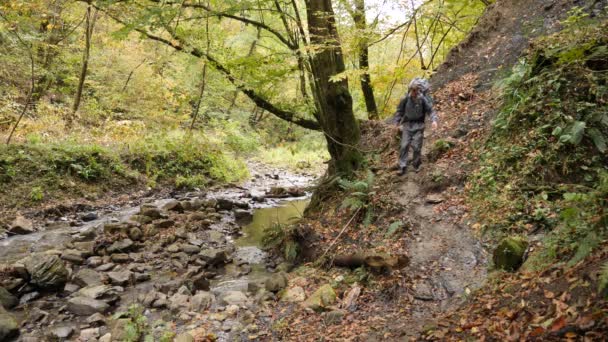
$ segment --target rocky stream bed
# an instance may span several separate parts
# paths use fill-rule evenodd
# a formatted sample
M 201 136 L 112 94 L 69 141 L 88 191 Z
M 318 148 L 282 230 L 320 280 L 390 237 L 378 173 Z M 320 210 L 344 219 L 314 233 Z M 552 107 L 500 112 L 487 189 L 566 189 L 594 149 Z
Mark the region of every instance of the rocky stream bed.
M 0 340 L 32 341 L 118 341 L 142 339 L 156 341 L 163 340 L 194 341 L 193 336 L 186 331 L 202 331 L 211 337 L 226 341 L 255 338 L 259 328 L 255 323 L 264 318 L 263 302 L 274 299 L 276 292 L 286 286 L 285 272 L 290 269 L 290 264 L 260 249 L 263 229 L 277 221 L 283 222 L 300 215 L 307 204 L 309 193 L 304 190 L 312 181 L 312 175 L 273 171 L 258 166 L 250 181 L 242 185 L 213 190 L 174 194 L 171 198 L 143 197 L 125 207 L 108 206 L 64 216 L 41 219 L 18 217 L 0 241 Z

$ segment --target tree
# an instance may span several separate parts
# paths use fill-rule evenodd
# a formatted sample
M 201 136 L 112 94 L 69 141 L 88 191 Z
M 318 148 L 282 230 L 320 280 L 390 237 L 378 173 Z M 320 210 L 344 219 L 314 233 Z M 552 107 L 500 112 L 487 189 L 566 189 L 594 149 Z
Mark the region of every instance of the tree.
M 256 7 L 248 3 L 234 2 L 218 4 L 214 6 L 230 6 L 224 10 L 215 9 L 208 3 L 188 1 L 179 2 L 148 0 L 143 10 L 138 12 L 121 1 L 96 3 L 95 5 L 128 29 L 132 29 L 155 41 L 160 42 L 177 50 L 205 60 L 214 69 L 221 74 L 259 107 L 282 119 L 308 129 L 322 130 L 325 134 L 331 159 L 329 173 L 349 175 L 360 166 L 361 156 L 355 146 L 358 142 L 360 133 L 352 108 L 352 99 L 348 89 L 347 79 L 331 82 L 331 77 L 345 70 L 333 9 L 330 0 L 305 0 L 308 23 L 307 33 L 295 1 L 291 2 L 291 12 L 287 13 L 276 1 L 258 1 Z M 297 73 L 309 73 L 314 105 L 306 117 L 302 117 L 282 103 L 277 103 L 265 96 L 264 91 L 247 84 L 246 74 L 238 78 L 234 68 L 239 66 L 227 56 L 223 56 L 220 49 L 203 49 L 199 47 L 201 43 L 197 38 L 203 25 L 193 26 L 197 19 L 211 17 L 231 20 L 249 25 L 264 32 L 262 39 L 271 47 L 276 46 L 276 55 L 287 53 L 295 59 Z M 282 28 L 278 28 L 261 13 L 273 13 L 277 22 L 282 22 Z M 299 76 L 300 83 L 306 83 L 304 79 Z M 281 65 L 269 65 L 275 69 Z M 182 9 L 188 9 L 187 13 L 182 13 Z

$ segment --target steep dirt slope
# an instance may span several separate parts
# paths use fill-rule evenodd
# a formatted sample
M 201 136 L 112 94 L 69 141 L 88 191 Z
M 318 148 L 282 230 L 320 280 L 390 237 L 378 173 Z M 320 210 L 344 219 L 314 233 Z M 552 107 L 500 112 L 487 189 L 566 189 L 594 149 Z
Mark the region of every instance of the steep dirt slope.
M 431 80 L 434 88 L 438 89 L 447 83 L 457 79 L 466 73 L 477 73 L 482 86 L 487 85 L 499 72 L 508 70 L 516 62 L 533 38 L 557 31 L 560 27 L 560 21 L 568 16 L 568 11 L 577 6 L 585 9 L 593 16 L 599 15 L 604 7 L 608 4 L 607 0 L 498 0 L 493 5 L 489 6 L 476 27 L 463 42 L 451 50 L 445 61 L 436 71 Z

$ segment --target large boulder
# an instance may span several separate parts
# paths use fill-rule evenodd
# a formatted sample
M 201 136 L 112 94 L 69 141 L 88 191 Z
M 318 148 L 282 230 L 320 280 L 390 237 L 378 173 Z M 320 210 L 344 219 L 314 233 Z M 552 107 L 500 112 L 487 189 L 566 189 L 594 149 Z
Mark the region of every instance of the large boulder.
M 15 219 L 11 224 L 9 227 L 8 232 L 10 234 L 14 234 L 21 235 L 33 233 L 35 231 L 34 226 L 32 221 L 24 217 L 19 215 Z
M 16 306 L 19 302 L 19 300 L 3 287 L 0 287 L 0 306 L 1 306 L 7 309 L 10 309 Z
M 336 303 L 337 296 L 331 285 L 327 284 L 322 286 L 316 291 L 303 303 L 304 307 L 312 309 L 316 311 L 322 311 Z
M 0 305 L 0 341 L 5 341 L 15 336 L 19 335 L 19 328 L 18 324 L 16 320 L 12 315 L 5 311 L 5 309 Z
M 67 310 L 78 316 L 88 316 L 92 315 L 96 313 L 104 313 L 110 308 L 108 304 L 102 301 L 82 296 L 77 297 L 68 299 Z
M 303 302 L 306 298 L 305 292 L 303 288 L 299 286 L 295 286 L 297 287 L 290 288 L 283 292 L 282 296 L 281 296 L 280 300 L 284 302 Z
M 528 246 L 528 242 L 524 238 L 515 236 L 517 237 L 508 237 L 503 239 L 496 248 L 493 253 L 493 260 L 495 268 L 510 271 L 516 271 L 523 263 L 526 250 Z
M 220 303 L 223 305 L 242 305 L 246 303 L 248 298 L 247 297 L 243 292 L 239 291 L 227 291 L 220 296 Z
M 27 258 L 24 264 L 27 271 L 30 277 L 30 282 L 40 288 L 49 289 L 61 287 L 67 282 L 69 274 L 64 262 L 56 255 L 39 254 Z

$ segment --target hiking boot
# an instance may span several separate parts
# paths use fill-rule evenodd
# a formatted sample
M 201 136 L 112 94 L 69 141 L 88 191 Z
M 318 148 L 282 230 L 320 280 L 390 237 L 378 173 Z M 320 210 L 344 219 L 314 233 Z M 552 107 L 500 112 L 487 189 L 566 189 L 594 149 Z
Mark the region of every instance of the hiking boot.
M 406 174 L 407 170 L 407 168 L 399 168 L 399 172 L 397 174 L 398 176 L 402 176 Z
M 415 173 L 419 173 L 421 169 L 421 166 L 419 165 L 414 168 Z

